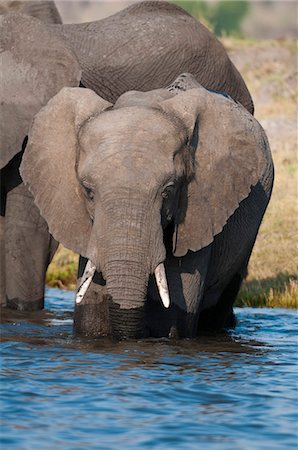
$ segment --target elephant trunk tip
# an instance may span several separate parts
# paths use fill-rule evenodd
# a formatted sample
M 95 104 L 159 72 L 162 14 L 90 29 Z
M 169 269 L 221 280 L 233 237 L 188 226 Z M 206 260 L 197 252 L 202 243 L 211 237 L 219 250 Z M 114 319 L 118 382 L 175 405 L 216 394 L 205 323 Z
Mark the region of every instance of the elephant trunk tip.
M 145 337 L 144 314 L 144 307 L 140 307 L 131 309 L 121 309 L 119 304 L 114 302 L 112 297 L 109 295 L 109 315 L 112 334 L 113 337 L 120 340 L 131 339 L 137 339 Z

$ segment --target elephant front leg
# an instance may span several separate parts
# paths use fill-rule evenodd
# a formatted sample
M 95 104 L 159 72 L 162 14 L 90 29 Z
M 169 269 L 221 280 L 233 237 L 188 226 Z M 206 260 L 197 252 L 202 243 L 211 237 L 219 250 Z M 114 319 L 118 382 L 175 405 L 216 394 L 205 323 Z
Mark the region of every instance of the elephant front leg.
M 106 290 L 105 282 L 100 273 L 99 275 L 96 271 L 93 279 L 84 296 L 80 303 L 75 303 L 74 322 L 74 334 L 78 336 L 92 337 L 94 338 L 111 335 L 110 325 L 108 306 L 108 297 Z M 80 286 L 81 278 L 84 272 L 85 266 L 87 261 L 86 258 L 80 257 L 78 272 L 78 286 Z
M 49 233 L 47 225 L 35 204 L 33 198 L 22 183 L 8 193 L 7 197 L 5 221 L 5 266 L 6 288 L 7 306 L 12 309 L 25 310 L 29 311 L 42 309 L 44 306 L 44 297 L 45 277 L 47 268 L 57 248 L 58 244 Z
M 155 284 L 153 278 L 150 279 L 148 290 L 148 298 L 146 304 L 146 326 L 149 335 L 155 337 L 176 337 L 183 338 L 187 337 L 191 338 L 197 336 L 200 303 L 203 297 L 204 287 L 211 251 L 210 246 L 195 253 L 190 251 L 183 258 L 176 258 L 172 256 L 166 260 L 165 265 L 169 288 L 171 303 L 169 309 L 165 309 L 162 304 Z

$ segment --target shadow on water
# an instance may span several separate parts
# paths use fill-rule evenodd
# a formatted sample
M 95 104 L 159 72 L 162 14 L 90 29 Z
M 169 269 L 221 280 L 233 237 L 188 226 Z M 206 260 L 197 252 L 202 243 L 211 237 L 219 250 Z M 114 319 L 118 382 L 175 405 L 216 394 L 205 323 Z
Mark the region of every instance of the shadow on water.
M 107 338 L 91 339 L 74 337 L 72 332 L 73 320 L 72 302 L 60 305 L 53 303 L 61 298 L 52 296 L 46 304 L 46 309 L 35 312 L 27 312 L 17 311 L 6 308 L 2 308 L 0 317 L 1 342 L 21 342 L 31 345 L 58 346 L 76 350 L 82 352 L 100 353 L 105 352 L 116 355 L 122 354 L 133 358 L 134 364 L 137 363 L 137 355 L 139 354 L 141 363 L 155 364 L 162 353 L 188 356 L 207 353 L 220 355 L 235 354 L 254 354 L 266 351 L 266 347 L 263 343 L 256 340 L 240 338 L 235 330 L 216 334 L 203 335 L 195 339 L 188 339 L 178 340 L 165 338 L 161 339 L 148 338 L 150 339 L 117 342 Z M 67 292 L 70 301 L 72 296 Z M 55 288 L 49 291 L 55 293 Z
M 18 349 L 23 348 L 20 357 L 20 362 L 24 358 L 23 354 L 29 353 L 36 358 L 36 366 L 34 370 L 38 370 L 39 359 L 49 358 L 57 361 L 48 366 L 46 372 L 55 374 L 60 373 L 63 367 L 72 371 L 75 377 L 80 377 L 83 384 L 87 383 L 93 373 L 113 382 L 124 376 L 131 382 L 149 377 L 150 384 L 164 383 L 166 379 L 175 383 L 183 383 L 183 375 L 187 379 L 191 373 L 204 377 L 204 382 L 212 384 L 223 378 L 233 379 L 236 373 L 234 367 L 241 363 L 244 369 L 247 364 L 253 366 L 253 358 L 265 354 L 269 347 L 256 340 L 243 338 L 234 331 L 211 335 L 201 336 L 196 339 L 188 339 L 178 340 L 165 338 L 161 339 L 152 338 L 140 340 L 114 341 L 107 338 L 91 339 L 74 337 L 72 331 L 72 311 L 51 309 L 29 314 L 13 311 L 6 311 L 2 317 L 1 336 L 2 342 L 16 349 L 16 358 L 18 358 Z M 191 395 L 190 391 L 181 386 L 181 390 L 187 395 Z M 144 392 L 138 393 L 141 397 Z

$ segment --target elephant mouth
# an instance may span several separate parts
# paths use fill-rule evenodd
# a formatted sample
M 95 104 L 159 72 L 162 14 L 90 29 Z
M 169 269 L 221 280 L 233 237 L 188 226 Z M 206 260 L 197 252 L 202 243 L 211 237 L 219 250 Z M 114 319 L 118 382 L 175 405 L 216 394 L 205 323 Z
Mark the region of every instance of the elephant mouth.
M 90 301 L 94 292 L 94 286 L 105 286 L 107 281 L 103 278 L 104 283 L 98 283 L 96 266 L 89 260 L 81 278 L 81 283 L 77 292 L 74 322 L 74 331 L 75 335 L 97 338 L 108 337 L 119 340 L 151 338 L 172 338 L 177 339 L 195 337 L 197 330 L 197 315 L 184 310 L 182 306 L 175 301 L 174 290 L 170 291 L 172 299 L 168 296 L 168 285 L 163 286 L 164 281 L 163 274 L 164 268 L 163 264 L 158 265 L 155 274 L 150 274 L 143 304 L 129 309 L 120 307 L 120 303 L 114 301 L 114 297 L 104 289 L 95 300 Z M 161 277 L 161 290 L 164 289 L 166 296 L 166 300 L 162 301 L 162 296 L 158 302 L 158 281 Z M 90 292 L 87 292 L 90 284 Z
M 164 262 L 167 255 L 167 240 L 161 226 L 160 232 L 152 233 L 154 241 L 150 240 L 150 236 L 145 235 L 143 241 L 136 246 L 139 236 L 133 239 L 121 249 L 113 242 L 108 242 L 98 247 L 109 249 L 100 253 L 98 260 L 94 261 L 91 255 L 80 278 L 80 284 L 76 296 L 76 309 L 82 311 L 90 301 L 94 287 L 96 273 L 101 273 L 106 285 L 105 291 L 109 297 L 106 307 L 109 313 L 110 332 L 113 337 L 122 339 L 147 337 L 150 327 L 146 318 L 146 304 L 151 301 L 148 295 L 149 281 L 150 286 L 154 286 L 154 304 L 164 311 L 163 316 L 171 315 L 172 304 Z M 93 316 L 90 320 L 101 324 L 102 318 Z M 138 252 L 138 248 L 142 248 L 141 257 Z M 102 298 L 102 291 L 97 299 Z M 165 329 L 165 336 L 169 336 Z M 147 253 L 144 248 L 148 249 Z
M 165 270 L 164 264 L 160 262 L 156 268 L 155 267 L 154 274 L 158 290 L 162 303 L 165 308 L 169 308 L 170 304 L 170 298 L 168 285 Z M 81 283 L 77 291 L 76 298 L 76 304 L 80 304 L 84 297 L 92 281 L 94 275 L 96 271 L 96 265 L 89 260 L 88 260 L 82 277 L 81 279 Z

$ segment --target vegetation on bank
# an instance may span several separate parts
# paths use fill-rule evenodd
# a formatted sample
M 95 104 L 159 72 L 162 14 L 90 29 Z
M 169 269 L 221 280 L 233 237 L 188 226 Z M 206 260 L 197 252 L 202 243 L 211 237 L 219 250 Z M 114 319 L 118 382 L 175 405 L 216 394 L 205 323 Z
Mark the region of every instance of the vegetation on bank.
M 60 245 L 47 271 L 46 278 L 46 282 L 49 287 L 54 287 L 67 290 L 72 290 L 76 289 L 76 284 L 77 272 L 79 256 L 76 254 Z
M 297 163 L 295 153 L 281 150 L 277 153 L 273 153 L 275 168 L 275 182 L 271 200 L 262 224 L 259 233 L 251 258 L 249 266 L 248 276 L 241 290 L 237 304 L 243 306 L 257 306 L 298 307 L 298 286 L 297 227 Z
M 297 43 L 293 40 L 271 40 L 257 41 L 226 38 L 223 42 L 228 52 L 244 78 L 255 102 L 255 115 L 264 128 L 268 136 L 272 152 L 275 168 L 275 176 L 274 187 L 271 200 L 259 232 L 249 265 L 247 278 L 238 297 L 237 304 L 243 306 L 298 307 L 298 264 L 297 241 L 298 228 L 297 153 Z
M 258 42 L 227 38 L 224 44 L 244 78 L 254 99 L 256 108 L 256 117 L 266 130 L 271 146 L 275 167 L 275 180 L 273 194 L 258 236 L 249 265 L 247 278 L 242 287 L 237 302 L 237 306 L 280 307 L 297 308 L 298 291 L 297 220 L 298 215 L 297 188 L 297 131 L 296 114 L 297 102 L 296 93 L 297 81 L 296 62 L 297 48 L 292 41 L 264 41 Z M 66 289 L 74 289 L 76 284 L 76 276 L 78 256 L 60 246 L 47 272 L 47 285 Z
M 207 25 L 210 30 L 217 36 L 241 36 L 241 28 L 242 22 L 249 11 L 250 7 L 249 1 L 245 0 L 229 0 L 214 2 L 210 2 L 202 0 L 172 0 L 172 2 L 181 7 L 194 17 Z

